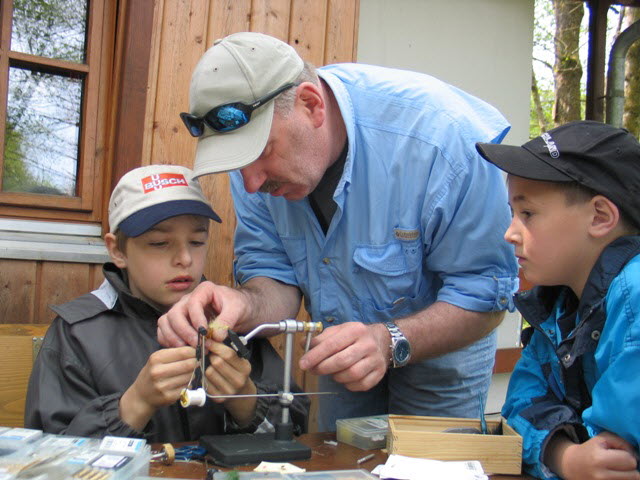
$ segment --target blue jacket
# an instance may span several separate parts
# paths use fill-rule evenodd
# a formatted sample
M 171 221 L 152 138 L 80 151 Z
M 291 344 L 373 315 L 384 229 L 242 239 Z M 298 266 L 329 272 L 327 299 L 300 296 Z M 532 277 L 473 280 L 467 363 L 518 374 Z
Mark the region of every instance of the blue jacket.
M 582 442 L 606 430 L 624 438 L 637 448 L 640 441 L 640 425 L 636 414 L 640 399 L 640 265 L 640 236 L 627 236 L 616 239 L 604 250 L 592 270 L 579 301 L 568 287 L 538 287 L 516 296 L 515 304 L 531 327 L 523 332 L 523 343 L 529 340 L 512 375 L 502 413 L 509 423 L 523 438 L 523 463 L 526 472 L 541 478 L 557 478 L 542 462 L 547 444 L 556 432 L 565 431 L 575 442 Z

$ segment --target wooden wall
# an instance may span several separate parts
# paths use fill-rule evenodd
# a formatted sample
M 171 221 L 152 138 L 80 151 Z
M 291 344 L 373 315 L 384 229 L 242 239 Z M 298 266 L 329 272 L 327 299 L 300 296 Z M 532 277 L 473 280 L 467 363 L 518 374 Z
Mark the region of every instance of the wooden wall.
M 112 139 L 110 160 L 105 167 L 105 183 L 113 186 L 122 174 L 136 166 L 157 163 L 192 165 L 196 142 L 186 131 L 179 117 L 179 112 L 188 110 L 188 94 L 191 72 L 201 55 L 218 38 L 238 31 L 256 31 L 273 35 L 292 44 L 304 59 L 318 66 L 329 63 L 356 61 L 357 33 L 360 0 L 118 0 L 120 21 L 114 65 L 111 123 L 109 135 Z M 96 288 L 102 281 L 101 266 L 91 264 L 0 259 L 0 323 L 18 323 L 29 324 L 50 323 L 54 315 L 46 305 L 62 303 Z M 207 277 L 219 284 L 232 285 L 233 234 L 235 221 L 227 174 L 218 174 L 201 179 L 205 192 L 224 222 L 212 228 Z M 296 380 L 308 391 L 315 391 L 315 379 L 306 377 L 296 369 Z M 315 406 L 310 425 L 315 425 Z M 281 338 L 273 342 L 281 349 Z
M 155 102 L 147 105 L 146 138 L 143 153 L 144 163 L 179 163 L 191 167 L 197 141 L 186 132 L 178 115 L 182 111 L 188 111 L 188 92 L 191 72 L 202 54 L 213 44 L 214 40 L 238 31 L 255 31 L 272 35 L 292 45 L 304 59 L 318 66 L 331 63 L 356 61 L 357 33 L 360 0 L 194 0 L 164 0 L 156 3 L 152 59 L 150 69 L 150 97 Z M 232 246 L 235 221 L 227 174 L 219 174 L 200 178 L 204 190 L 224 224 L 214 226 L 211 233 L 210 260 L 205 276 L 217 283 L 231 286 L 233 282 L 231 267 L 233 258 Z M 295 377 L 305 391 L 316 391 L 316 379 L 296 369 Z M 314 429 L 316 417 L 316 401 L 314 399 L 310 427 Z M 283 339 L 281 335 L 272 341 L 282 354 Z M 296 359 L 301 355 L 301 345 L 296 346 Z M 308 318 L 302 311 L 299 318 Z
M 177 114 L 182 111 L 188 111 L 188 92 L 191 72 L 201 56 L 216 39 L 238 31 L 256 31 L 273 35 L 293 45 L 304 59 L 318 65 L 355 60 L 359 0 L 192 0 L 164 0 L 156 3 L 154 35 L 152 43 L 155 47 L 150 68 L 150 97 L 154 102 L 147 105 L 147 140 L 143 152 L 144 163 L 178 163 L 191 166 L 197 141 L 188 134 Z M 201 179 L 205 191 L 223 220 L 223 224 L 212 229 L 211 260 L 207 276 L 217 283 L 231 285 L 232 239 L 235 222 L 227 174 L 218 174 Z

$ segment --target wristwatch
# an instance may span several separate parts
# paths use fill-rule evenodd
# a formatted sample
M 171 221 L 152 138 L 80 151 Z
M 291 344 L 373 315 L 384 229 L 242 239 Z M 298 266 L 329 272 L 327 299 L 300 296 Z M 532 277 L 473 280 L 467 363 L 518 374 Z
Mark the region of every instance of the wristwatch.
M 395 323 L 391 322 L 384 323 L 391 336 L 391 343 L 390 347 L 391 351 L 391 366 L 394 368 L 398 368 L 407 365 L 411 356 L 411 348 L 410 343 Z

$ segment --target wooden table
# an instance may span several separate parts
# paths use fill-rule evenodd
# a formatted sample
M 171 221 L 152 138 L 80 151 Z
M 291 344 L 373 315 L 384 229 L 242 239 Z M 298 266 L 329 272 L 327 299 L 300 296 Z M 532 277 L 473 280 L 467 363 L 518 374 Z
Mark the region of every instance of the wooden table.
M 367 451 L 339 442 L 337 447 L 325 444 L 324 440 L 335 440 L 335 433 L 312 433 L 303 435 L 298 440 L 312 449 L 312 457 L 308 460 L 290 462 L 309 471 L 356 469 L 361 468 L 370 471 L 377 465 L 386 462 L 387 454 L 380 450 L 371 450 Z M 193 462 L 178 462 L 168 466 L 155 462 L 151 464 L 149 475 L 153 477 L 194 479 L 203 479 L 206 472 L 204 463 L 192 461 Z M 491 475 L 491 480 L 516 480 L 533 478 L 526 475 Z M 357 460 L 370 453 L 374 453 L 373 458 L 358 465 Z M 237 470 L 248 471 L 253 470 L 255 465 L 250 466 L 237 467 Z M 160 448 L 159 444 L 153 444 L 154 449 Z M 218 466 L 209 464 L 209 468 Z

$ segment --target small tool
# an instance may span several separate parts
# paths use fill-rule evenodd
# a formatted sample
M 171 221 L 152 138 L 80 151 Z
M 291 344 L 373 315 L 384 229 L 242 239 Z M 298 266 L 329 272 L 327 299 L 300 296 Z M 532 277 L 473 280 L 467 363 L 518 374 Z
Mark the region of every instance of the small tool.
M 166 465 L 171 465 L 175 460 L 175 450 L 172 444 L 168 443 L 165 443 L 159 452 L 152 453 L 151 461 L 157 461 L 161 462 Z
M 359 465 L 368 461 L 374 458 L 375 454 L 371 453 L 359 459 L 358 459 L 356 463 Z

